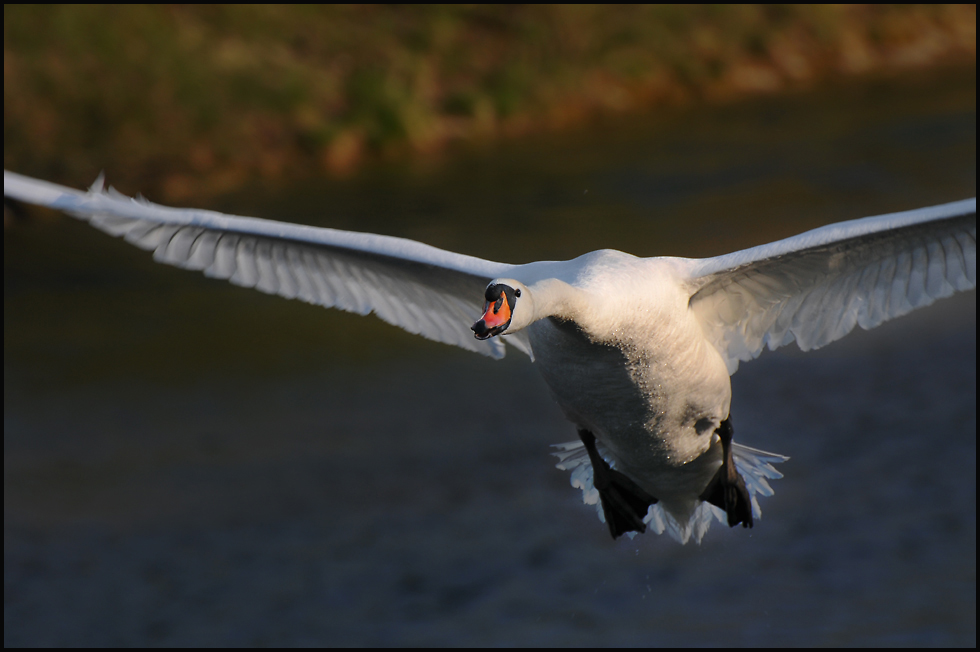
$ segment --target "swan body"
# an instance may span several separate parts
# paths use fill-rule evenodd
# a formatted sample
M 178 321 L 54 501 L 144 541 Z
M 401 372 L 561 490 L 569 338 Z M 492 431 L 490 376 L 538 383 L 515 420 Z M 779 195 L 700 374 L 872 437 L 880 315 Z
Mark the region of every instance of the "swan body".
M 669 513 L 687 515 L 696 507 L 694 499 L 706 485 L 721 458 L 709 455 L 709 465 L 699 474 L 692 473 L 691 462 L 714 448 L 721 449 L 713 433 L 730 412 L 731 388 L 726 364 L 720 354 L 704 337 L 695 315 L 687 308 L 688 299 L 675 264 L 669 259 L 642 260 L 616 251 L 589 254 L 584 264 L 587 278 L 578 279 L 574 291 L 579 300 L 566 302 L 561 313 L 537 319 L 528 327 L 530 344 L 541 372 L 567 418 L 580 428 L 594 433 L 618 468 L 639 482 Z M 544 286 L 554 294 L 554 282 Z M 680 467 L 685 471 L 679 475 L 671 472 Z M 532 284 L 530 296 L 538 296 Z
M 613 536 L 650 529 L 699 542 L 713 519 L 749 526 L 761 513 L 757 497 L 773 494 L 767 480 L 782 477 L 773 465 L 787 458 L 732 443 L 730 378 L 741 362 L 795 341 L 803 351 L 827 345 L 859 325 L 866 329 L 976 285 L 976 199 L 839 223 L 765 245 L 709 259 L 639 258 L 613 250 L 594 251 L 569 261 L 509 265 L 456 254 L 405 239 L 296 225 L 198 210 L 166 208 L 103 189 L 101 178 L 87 193 L 4 171 L 4 196 L 58 209 L 154 253 L 154 259 L 267 292 L 362 314 L 373 312 L 386 321 L 423 336 L 497 358 L 505 354 L 505 343 L 531 356 L 567 418 L 578 428 L 581 441 L 558 445 L 559 467 L 572 472 L 571 481 L 609 524 Z M 486 299 L 482 318 L 478 314 L 480 295 Z

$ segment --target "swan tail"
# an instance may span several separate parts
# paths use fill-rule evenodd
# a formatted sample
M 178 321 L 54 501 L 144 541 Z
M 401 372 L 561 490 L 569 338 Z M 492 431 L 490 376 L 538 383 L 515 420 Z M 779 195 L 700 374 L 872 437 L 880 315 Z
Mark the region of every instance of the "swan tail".
M 658 534 L 666 533 L 684 545 L 692 538 L 699 543 L 714 519 L 727 524 L 728 517 L 724 510 L 704 501 L 696 501 L 687 512 L 687 518 L 678 518 L 661 503 L 651 505 L 643 521 L 651 532 Z M 768 481 L 784 477 L 773 465 L 788 460 L 787 456 L 772 453 L 733 443 L 732 452 L 736 467 L 744 479 L 751 502 L 752 516 L 757 519 L 761 517 L 761 509 L 757 496 L 771 497 L 774 492 Z M 552 454 L 559 459 L 556 468 L 571 472 L 570 482 L 573 487 L 581 490 L 584 504 L 595 506 L 599 520 L 606 523 L 599 492 L 593 484 L 593 469 L 586 449 L 581 441 L 552 445 L 556 450 Z M 599 454 L 615 469 L 615 459 L 601 443 L 597 442 Z M 626 535 L 632 538 L 637 533 L 628 531 Z

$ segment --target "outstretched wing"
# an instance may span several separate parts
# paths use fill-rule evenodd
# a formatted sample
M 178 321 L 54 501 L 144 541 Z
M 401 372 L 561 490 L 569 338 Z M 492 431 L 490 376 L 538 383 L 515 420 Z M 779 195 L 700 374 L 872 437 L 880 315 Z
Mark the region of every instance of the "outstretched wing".
M 767 344 L 771 350 L 796 340 L 801 350 L 815 349 L 843 337 L 859 324 L 865 330 L 976 285 L 976 198 L 938 206 L 833 224 L 780 241 L 718 257 L 691 262 L 687 271 L 691 292 L 690 307 L 698 317 L 705 332 L 726 359 L 730 373 L 734 373 L 740 360 L 755 359 Z
M 425 337 L 497 358 L 504 356 L 504 345 L 498 340 L 476 341 L 469 327 L 479 316 L 485 287 L 494 277 L 505 276 L 512 266 L 445 251 L 407 239 L 298 225 L 192 209 L 174 209 L 127 197 L 111 189 L 103 190 L 101 177 L 87 193 L 4 171 L 4 196 L 57 209 L 86 221 L 104 231 L 154 253 L 154 260 L 180 267 L 203 271 L 206 275 L 269 293 L 361 314 L 374 313 L 387 322 Z M 509 337 L 505 341 L 530 354 L 530 349 L 524 338 Z

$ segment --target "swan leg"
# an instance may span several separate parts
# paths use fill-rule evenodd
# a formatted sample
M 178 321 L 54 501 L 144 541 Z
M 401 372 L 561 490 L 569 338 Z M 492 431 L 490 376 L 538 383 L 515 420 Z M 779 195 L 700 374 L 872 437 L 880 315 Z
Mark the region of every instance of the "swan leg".
M 579 435 L 588 453 L 593 470 L 593 486 L 598 490 L 607 524 L 614 539 L 629 531 L 645 532 L 647 526 L 643 521 L 650 506 L 659 501 L 650 495 L 624 474 L 612 469 L 597 451 L 594 434 L 587 430 L 579 430 Z
M 729 417 L 719 425 L 716 431 L 721 441 L 723 449 L 723 463 L 707 486 L 699 498 L 726 511 L 730 528 L 740 524 L 747 528 L 753 527 L 751 499 L 743 478 L 737 470 L 733 458 L 732 450 L 733 428 Z

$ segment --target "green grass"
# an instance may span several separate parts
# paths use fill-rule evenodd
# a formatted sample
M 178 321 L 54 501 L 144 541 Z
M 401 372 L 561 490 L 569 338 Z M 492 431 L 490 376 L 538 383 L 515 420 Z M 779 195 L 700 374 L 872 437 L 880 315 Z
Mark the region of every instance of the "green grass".
M 830 77 L 975 60 L 975 6 L 832 7 L 762 6 L 465 6 L 377 7 L 357 6 L 4 6 L 4 166 L 73 185 L 90 182 L 102 168 L 116 185 L 173 200 L 229 190 L 258 179 L 274 181 L 351 173 L 364 161 L 431 151 L 454 141 L 568 127 L 597 114 L 642 110 L 660 105 L 713 100 L 810 84 Z

